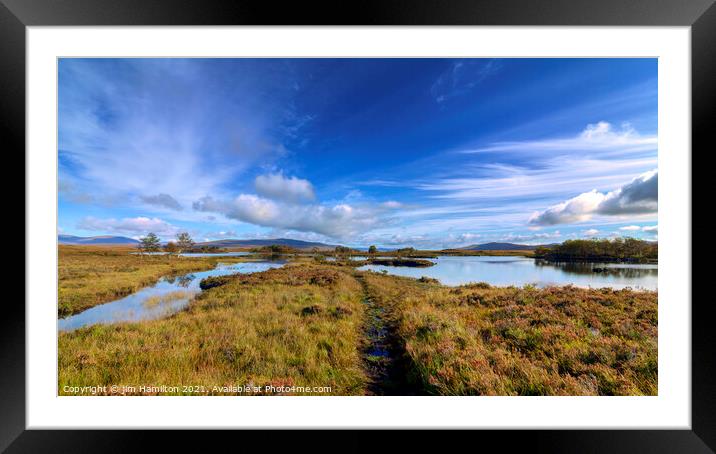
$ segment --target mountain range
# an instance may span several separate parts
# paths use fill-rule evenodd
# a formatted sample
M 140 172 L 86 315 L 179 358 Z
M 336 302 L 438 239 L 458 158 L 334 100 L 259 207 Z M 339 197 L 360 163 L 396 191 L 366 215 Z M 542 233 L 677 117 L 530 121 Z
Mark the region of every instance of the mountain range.
M 529 245 L 509 243 L 499 242 L 489 242 L 491 243 L 476 244 L 464 247 L 459 249 L 465 250 L 482 251 L 507 250 L 534 250 L 541 246 L 554 246 L 552 245 Z
M 196 246 L 213 246 L 222 248 L 257 247 L 276 245 L 286 246 L 298 249 L 311 249 L 316 248 L 322 250 L 333 250 L 337 245 L 283 238 L 277 238 L 275 239 L 226 239 L 203 242 L 198 242 Z M 140 242 L 131 238 L 120 236 L 112 236 L 106 235 L 100 236 L 84 237 L 60 234 L 58 237 L 59 244 L 78 245 L 135 245 Z M 482 244 L 475 244 L 460 248 L 463 250 L 484 251 L 505 250 L 533 250 L 540 246 L 536 245 L 528 245 L 500 242 L 491 242 Z M 386 251 L 391 249 L 378 248 Z
M 310 249 L 314 248 L 323 249 L 335 249 L 336 245 L 331 245 L 318 242 L 313 242 L 282 238 L 275 239 L 248 239 L 244 240 L 234 239 L 227 239 L 219 240 L 197 243 L 198 246 L 212 246 L 228 248 L 235 247 L 258 247 L 275 245 L 286 246 L 298 249 Z

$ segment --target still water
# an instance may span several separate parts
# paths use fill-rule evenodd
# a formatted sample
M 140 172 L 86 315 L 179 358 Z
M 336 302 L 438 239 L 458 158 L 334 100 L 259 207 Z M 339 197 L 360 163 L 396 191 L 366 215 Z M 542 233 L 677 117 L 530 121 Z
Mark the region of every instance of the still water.
M 240 252 L 231 252 L 197 253 L 182 253 L 178 255 L 186 257 L 227 257 L 242 256 L 246 256 L 251 254 L 251 252 L 242 251 Z
M 178 256 L 189 257 L 224 257 L 243 256 L 250 255 L 252 252 L 242 251 L 240 252 L 223 252 L 201 253 L 181 253 L 177 254 Z M 132 252 L 129 254 L 136 255 L 168 255 L 168 252 Z
M 171 314 L 187 306 L 192 298 L 201 291 L 199 284 L 202 279 L 212 276 L 219 276 L 240 273 L 253 273 L 283 266 L 284 262 L 278 261 L 262 261 L 227 264 L 219 264 L 212 270 L 197 272 L 179 276 L 163 278 L 153 286 L 144 288 L 130 295 L 114 301 L 96 306 L 72 316 L 58 320 L 58 330 L 63 331 L 73 330 L 88 325 L 100 323 L 113 323 L 127 321 L 136 321 L 160 318 Z
M 361 266 L 359 270 L 385 271 L 390 274 L 417 278 L 425 276 L 437 279 L 443 284 L 452 286 L 475 282 L 485 282 L 495 286 L 502 286 L 534 284 L 540 287 L 571 284 L 576 286 L 597 288 L 606 287 L 617 289 L 629 287 L 636 289 L 657 290 L 658 265 L 652 264 L 559 263 L 550 263 L 525 257 L 508 257 L 486 256 L 460 257 L 443 256 L 436 259 L 430 259 L 437 264 L 427 268 L 397 267 L 374 265 Z

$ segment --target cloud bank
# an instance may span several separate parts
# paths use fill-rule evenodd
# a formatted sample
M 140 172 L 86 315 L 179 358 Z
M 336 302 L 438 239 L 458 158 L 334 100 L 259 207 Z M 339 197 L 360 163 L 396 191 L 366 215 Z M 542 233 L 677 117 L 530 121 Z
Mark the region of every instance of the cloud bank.
M 643 174 L 633 180 L 629 183 L 615 190 L 605 194 L 594 190 L 586 192 L 566 201 L 550 207 L 544 211 L 534 213 L 527 222 L 532 225 L 545 226 L 586 221 L 595 215 L 630 215 L 656 213 L 658 206 L 658 171 L 654 170 Z
M 348 239 L 372 228 L 385 220 L 383 216 L 387 211 L 378 207 L 365 205 L 359 206 L 340 203 L 331 205 L 327 204 L 294 204 L 273 200 L 250 194 L 241 194 L 231 200 L 222 200 L 207 196 L 193 203 L 193 208 L 198 211 L 220 213 L 231 219 L 266 227 L 317 233 L 333 238 L 341 238 Z

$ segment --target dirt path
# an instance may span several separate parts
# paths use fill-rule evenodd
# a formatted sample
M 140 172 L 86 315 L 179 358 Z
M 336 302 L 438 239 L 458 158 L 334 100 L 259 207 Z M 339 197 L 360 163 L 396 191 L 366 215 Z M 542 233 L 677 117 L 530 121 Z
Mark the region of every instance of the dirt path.
M 395 327 L 391 324 L 389 315 L 384 308 L 372 298 L 367 284 L 361 274 L 357 274 L 356 277 L 363 287 L 365 311 L 365 319 L 363 328 L 364 334 L 364 343 L 361 350 L 366 371 L 369 378 L 368 395 L 414 395 L 418 394 L 415 389 L 408 384 L 405 365 L 403 359 L 404 355 L 394 333 Z

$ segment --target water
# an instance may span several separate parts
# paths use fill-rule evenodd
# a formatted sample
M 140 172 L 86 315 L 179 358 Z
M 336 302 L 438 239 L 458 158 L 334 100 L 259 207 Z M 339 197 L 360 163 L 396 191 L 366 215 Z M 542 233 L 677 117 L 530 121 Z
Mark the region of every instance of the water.
M 425 276 L 437 279 L 443 284 L 453 286 L 474 282 L 485 282 L 497 286 L 502 286 L 534 284 L 540 287 L 571 284 L 576 286 L 597 288 L 606 287 L 617 289 L 629 287 L 636 289 L 657 290 L 658 266 L 650 264 L 561 263 L 551 263 L 526 257 L 504 256 L 478 256 L 464 257 L 443 256 L 436 259 L 430 259 L 437 264 L 427 268 L 397 267 L 374 265 L 366 265 L 358 268 L 359 270 L 386 271 L 390 274 L 418 278 Z M 606 269 L 601 272 L 594 272 L 595 268 Z
M 250 255 L 251 252 L 242 251 L 240 252 L 225 252 L 203 253 L 181 253 L 177 255 L 187 257 L 224 257 L 243 256 Z M 168 255 L 168 252 L 130 252 L 130 254 L 137 255 Z
M 251 254 L 251 252 L 241 251 L 243 252 L 229 252 L 207 253 L 182 253 L 178 255 L 186 257 L 229 257 L 242 256 L 246 256 Z
M 346 257 L 341 257 L 342 260 L 347 259 L 356 261 L 360 261 L 370 259 L 372 258 L 377 259 L 387 259 L 394 258 L 396 257 L 384 256 L 376 256 L 372 257 L 366 256 L 350 256 Z M 327 261 L 337 261 L 336 257 L 330 256 L 328 256 L 324 258 Z
M 176 312 L 188 305 L 192 298 L 201 291 L 199 284 L 202 279 L 212 276 L 219 276 L 240 273 L 252 273 L 282 266 L 285 262 L 274 262 L 262 261 L 260 262 L 246 262 L 230 264 L 219 264 L 212 270 L 197 272 L 170 278 L 163 278 L 153 286 L 144 288 L 130 295 L 114 301 L 96 306 L 72 316 L 58 320 L 58 330 L 63 331 L 72 330 L 88 325 L 100 323 L 112 323 L 128 321 L 136 321 L 160 318 Z

